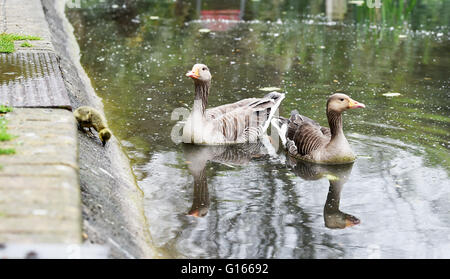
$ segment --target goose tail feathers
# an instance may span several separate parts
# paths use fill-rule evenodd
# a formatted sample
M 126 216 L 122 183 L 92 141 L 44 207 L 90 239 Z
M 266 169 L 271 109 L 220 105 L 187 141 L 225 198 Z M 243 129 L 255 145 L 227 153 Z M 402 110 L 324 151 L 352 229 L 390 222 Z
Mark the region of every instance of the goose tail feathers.
M 270 107 L 268 110 L 268 116 L 262 128 L 263 132 L 267 130 L 270 124 L 282 101 L 285 97 L 285 93 L 272 92 L 267 94 L 266 94 L 263 99 L 270 102 Z
M 276 130 L 281 140 L 284 147 L 286 147 L 286 143 L 287 139 L 286 138 L 289 121 L 289 119 L 282 117 L 275 117 L 271 120 L 272 128 L 274 128 Z

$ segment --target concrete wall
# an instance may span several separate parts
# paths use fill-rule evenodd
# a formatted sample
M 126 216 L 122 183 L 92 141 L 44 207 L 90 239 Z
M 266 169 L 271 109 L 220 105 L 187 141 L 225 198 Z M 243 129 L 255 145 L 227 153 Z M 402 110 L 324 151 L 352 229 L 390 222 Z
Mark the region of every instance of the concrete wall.
M 131 170 L 129 161 L 121 149 L 119 141 L 113 137 L 104 148 L 98 139 L 90 138 L 79 131 L 79 152 L 80 180 L 82 199 L 83 228 L 89 242 L 109 246 L 111 258 L 149 258 L 162 256 L 151 245 L 151 240 L 143 209 L 143 194 L 137 185 Z M 93 106 L 103 112 L 101 101 L 92 87 L 89 79 L 79 62 L 79 48 L 73 33 L 73 28 L 64 15 L 65 1 L 59 0 L 41 0 L 50 30 L 52 43 L 56 52 L 59 56 L 60 67 L 63 74 L 64 82 L 69 93 L 70 99 L 73 109 L 83 105 Z

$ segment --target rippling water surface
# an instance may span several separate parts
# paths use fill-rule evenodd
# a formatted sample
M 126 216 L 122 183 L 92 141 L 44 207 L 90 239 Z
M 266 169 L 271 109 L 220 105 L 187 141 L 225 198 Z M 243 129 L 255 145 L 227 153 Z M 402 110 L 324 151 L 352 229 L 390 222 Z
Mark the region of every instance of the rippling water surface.
M 111 128 L 122 143 L 132 161 L 134 171 L 145 194 L 145 211 L 154 243 L 168 257 L 211 258 L 428 258 L 450 257 L 450 179 L 449 146 L 450 142 L 449 91 L 449 5 L 444 1 L 384 1 L 381 10 L 340 1 L 287 1 L 182 1 L 90 1 L 79 9 L 67 10 L 82 51 L 82 62 L 103 102 Z M 171 139 L 171 131 L 177 128 L 177 119 L 171 119 L 172 113 L 177 108 L 189 108 L 193 103 L 193 82 L 184 75 L 197 62 L 206 63 L 214 75 L 209 104 L 215 106 L 266 94 L 261 88 L 276 87 L 287 94 L 279 114 L 287 116 L 293 108 L 327 126 L 325 108 L 326 98 L 333 92 L 344 92 L 367 106 L 364 110 L 347 111 L 344 116 L 344 130 L 359 159 L 352 165 L 337 167 L 318 166 L 289 160 L 281 149 L 276 152 L 259 144 L 234 147 L 198 147 L 174 143 Z

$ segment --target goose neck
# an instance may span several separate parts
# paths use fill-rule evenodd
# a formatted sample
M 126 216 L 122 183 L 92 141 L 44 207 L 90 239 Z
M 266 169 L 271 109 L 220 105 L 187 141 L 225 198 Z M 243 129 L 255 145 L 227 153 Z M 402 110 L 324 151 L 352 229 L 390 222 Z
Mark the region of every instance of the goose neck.
M 326 201 L 325 208 L 328 212 L 329 213 L 334 212 L 338 212 L 339 211 L 340 199 L 341 192 L 343 184 L 344 183 L 342 183 L 338 181 L 330 181 L 330 185 L 328 194 L 327 195 L 327 199 Z
M 343 135 L 343 127 L 342 114 L 339 112 L 328 110 L 327 112 L 327 116 L 331 134 L 332 139 L 338 136 Z
M 208 98 L 210 86 L 210 81 L 205 81 L 207 82 L 196 80 L 195 81 L 195 91 L 194 106 L 194 110 L 199 111 L 201 111 L 202 115 L 204 115 L 206 110 L 206 107 L 208 102 Z

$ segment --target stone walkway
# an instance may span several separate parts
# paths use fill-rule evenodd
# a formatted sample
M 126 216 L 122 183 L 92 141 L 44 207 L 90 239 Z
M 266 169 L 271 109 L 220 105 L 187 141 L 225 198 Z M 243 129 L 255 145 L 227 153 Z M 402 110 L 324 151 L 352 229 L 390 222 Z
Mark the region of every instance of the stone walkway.
M 58 109 L 37 109 L 17 108 L 12 112 L 5 115 L 8 122 L 8 132 L 17 138 L 6 142 L 0 142 L 0 148 L 14 148 L 17 153 L 13 155 L 0 155 L 0 242 L 25 242 L 38 243 L 42 242 L 63 243 L 79 243 L 81 234 L 80 197 L 78 179 L 76 126 L 72 113 L 66 110 Z
M 72 114 L 69 99 L 58 67 L 52 64 L 56 58 L 50 38 L 49 27 L 44 15 L 41 0 L 0 0 L 0 32 L 39 36 L 43 40 L 31 42 L 35 46 L 31 48 L 20 47 L 20 43 L 16 42 L 16 53 L 1 55 L 6 58 L 0 62 L 0 101 L 4 100 L 2 104 L 14 106 L 14 111 L 6 114 L 8 133 L 16 136 L 12 141 L 0 142 L 0 148 L 14 148 L 17 152 L 12 155 L 0 155 L 0 256 L 6 246 L 26 243 L 63 244 L 79 245 L 82 240 L 82 225 L 80 197 L 78 157 L 78 144 L 76 124 Z M 21 68 L 25 74 L 27 69 L 34 69 L 36 65 L 43 65 L 42 75 L 17 75 Z M 16 75 L 14 81 L 9 77 Z M 48 72 L 53 75 L 50 80 Z M 20 57 L 19 61 L 13 57 Z

